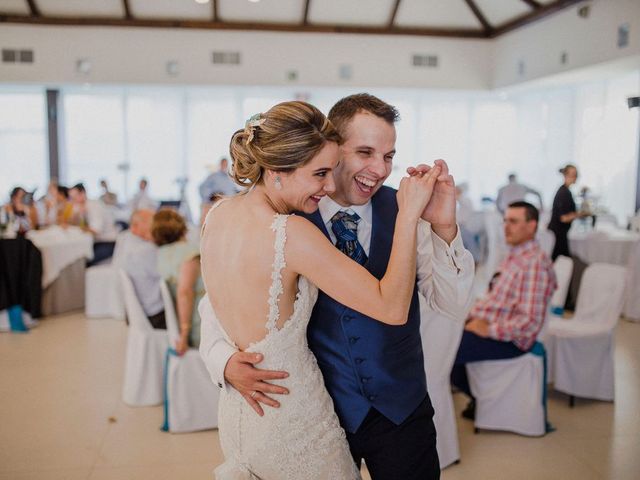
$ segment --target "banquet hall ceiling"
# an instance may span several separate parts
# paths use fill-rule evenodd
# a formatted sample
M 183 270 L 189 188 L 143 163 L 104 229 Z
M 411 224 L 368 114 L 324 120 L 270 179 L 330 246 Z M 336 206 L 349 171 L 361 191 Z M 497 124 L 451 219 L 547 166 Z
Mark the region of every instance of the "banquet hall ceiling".
M 581 2 L 583 0 L 197 0 L 0 0 L 0 23 L 17 23 L 41 25 L 72 25 L 247 30 L 346 33 L 392 34 L 473 38 L 493 38 Z

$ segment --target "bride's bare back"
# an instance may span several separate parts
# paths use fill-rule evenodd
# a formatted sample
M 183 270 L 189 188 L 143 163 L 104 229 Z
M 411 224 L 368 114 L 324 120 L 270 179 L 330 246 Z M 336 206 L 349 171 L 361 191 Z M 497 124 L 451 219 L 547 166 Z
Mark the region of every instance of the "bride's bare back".
M 271 208 L 252 199 L 250 195 L 241 195 L 223 201 L 215 206 L 207 217 L 201 242 L 202 275 L 210 301 L 224 330 L 240 349 L 244 350 L 251 344 L 262 340 L 267 334 L 266 326 L 269 312 L 269 290 L 272 284 L 272 276 L 275 253 L 274 246 L 276 234 L 271 228 L 275 214 Z M 287 268 L 281 271 L 283 291 L 279 297 L 279 319 L 276 325 L 280 329 L 292 313 L 297 291 L 297 275 Z

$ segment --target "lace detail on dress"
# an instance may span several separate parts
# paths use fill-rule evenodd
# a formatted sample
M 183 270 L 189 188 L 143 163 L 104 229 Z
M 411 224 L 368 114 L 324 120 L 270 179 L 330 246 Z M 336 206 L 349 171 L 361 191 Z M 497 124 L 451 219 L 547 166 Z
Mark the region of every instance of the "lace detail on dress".
M 271 278 L 272 282 L 269 291 L 269 310 L 266 328 L 269 333 L 277 329 L 276 325 L 279 318 L 279 308 L 278 303 L 280 295 L 283 293 L 282 278 L 281 272 L 286 265 L 284 253 L 284 249 L 286 241 L 286 225 L 289 215 L 276 214 L 270 228 L 275 232 L 275 238 L 274 245 L 275 253 Z

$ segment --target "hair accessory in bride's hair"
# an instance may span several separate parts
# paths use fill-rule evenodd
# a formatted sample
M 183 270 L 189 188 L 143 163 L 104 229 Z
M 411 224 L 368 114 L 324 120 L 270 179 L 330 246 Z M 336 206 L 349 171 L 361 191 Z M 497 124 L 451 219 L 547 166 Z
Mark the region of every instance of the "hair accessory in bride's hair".
M 248 119 L 245 124 L 245 131 L 248 136 L 246 142 L 246 146 L 253 140 L 254 136 L 255 128 L 261 126 L 266 120 L 265 118 L 261 118 L 261 113 L 257 113 Z

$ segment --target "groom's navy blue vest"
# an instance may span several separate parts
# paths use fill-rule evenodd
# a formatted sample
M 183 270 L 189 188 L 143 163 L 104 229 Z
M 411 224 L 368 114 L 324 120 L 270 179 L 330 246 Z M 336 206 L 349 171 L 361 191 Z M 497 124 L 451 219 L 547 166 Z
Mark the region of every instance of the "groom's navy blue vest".
M 394 423 L 399 424 L 407 418 L 425 398 L 427 392 L 420 332 L 420 317 L 417 289 L 414 289 L 407 324 L 400 326 L 386 325 L 351 309 L 339 303 L 320 291 L 310 322 L 307 335 L 310 348 L 315 355 L 342 426 L 349 432 L 356 432 L 372 406 Z M 390 256 L 395 222 L 398 210 L 395 190 L 384 186 L 372 197 L 372 232 L 369 258 L 365 266 L 379 280 L 384 276 Z M 329 237 L 320 213 L 305 216 Z

